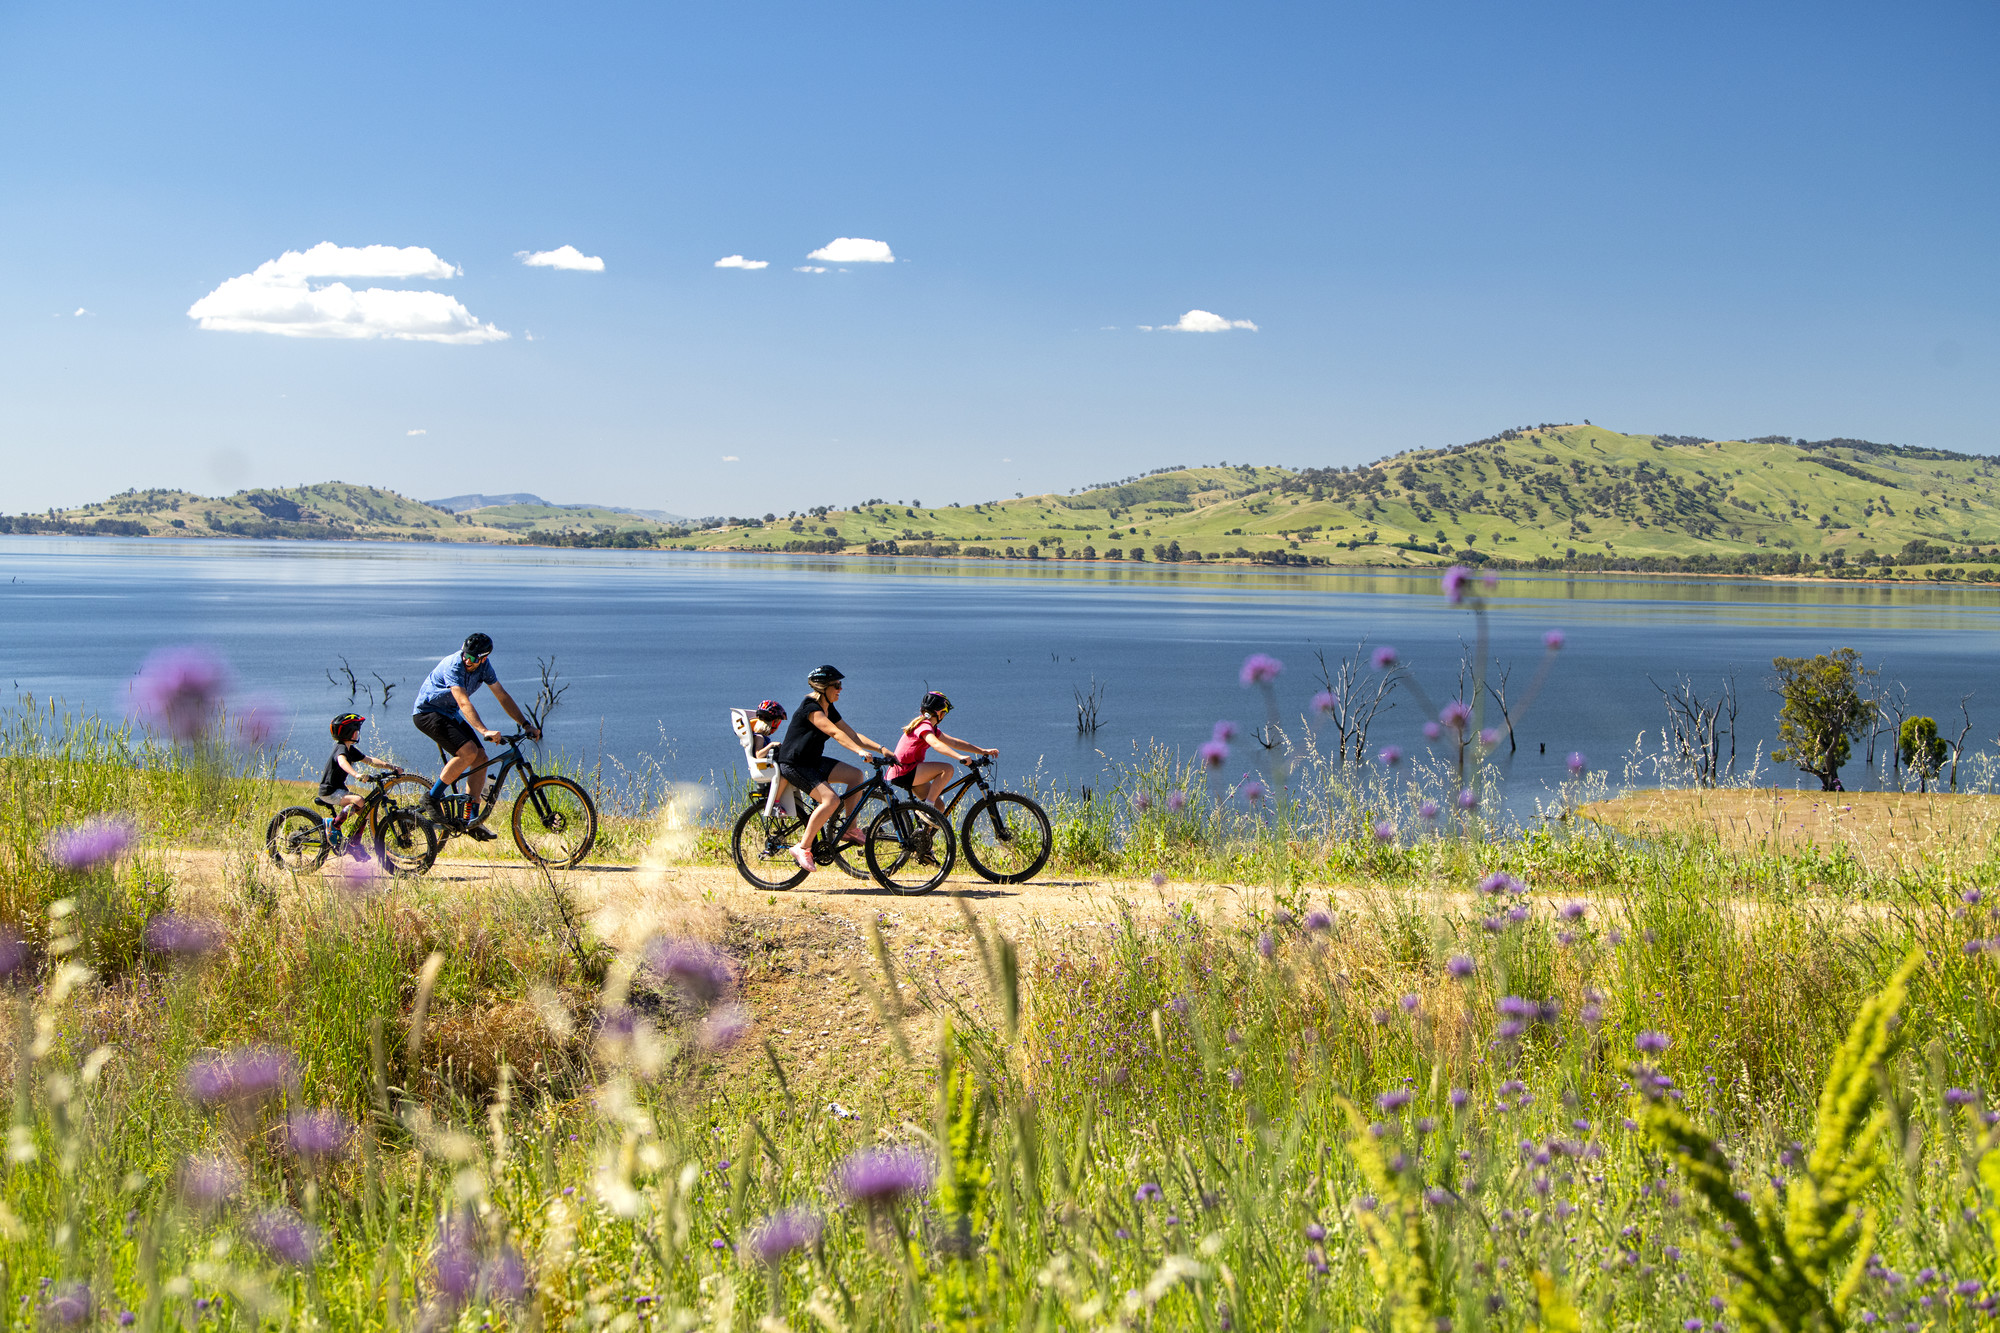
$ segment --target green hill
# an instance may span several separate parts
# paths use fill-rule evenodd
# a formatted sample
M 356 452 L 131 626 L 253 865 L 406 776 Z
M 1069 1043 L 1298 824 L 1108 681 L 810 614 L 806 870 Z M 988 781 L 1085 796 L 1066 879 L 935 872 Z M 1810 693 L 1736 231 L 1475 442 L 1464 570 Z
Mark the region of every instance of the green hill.
M 508 541 L 511 534 L 380 488 L 328 482 L 310 486 L 243 490 L 226 497 L 208 497 L 185 491 L 164 489 L 130 490 L 103 501 L 72 509 L 0 519 L 0 531 L 30 532 L 39 531 L 145 536 L 250 537 L 478 541 Z

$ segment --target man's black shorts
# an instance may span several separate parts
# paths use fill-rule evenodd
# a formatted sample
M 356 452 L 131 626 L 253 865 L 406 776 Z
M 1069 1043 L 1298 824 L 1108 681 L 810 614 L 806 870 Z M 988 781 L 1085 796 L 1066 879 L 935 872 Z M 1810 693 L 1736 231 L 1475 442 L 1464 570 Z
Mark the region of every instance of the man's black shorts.
M 454 754 L 469 741 L 476 742 L 478 738 L 471 728 L 458 716 L 426 711 L 413 715 L 413 721 L 418 730 L 433 740 L 448 754 Z
M 808 793 L 828 780 L 841 761 L 830 756 L 823 756 L 807 768 L 784 764 L 779 765 L 779 772 L 794 788 Z

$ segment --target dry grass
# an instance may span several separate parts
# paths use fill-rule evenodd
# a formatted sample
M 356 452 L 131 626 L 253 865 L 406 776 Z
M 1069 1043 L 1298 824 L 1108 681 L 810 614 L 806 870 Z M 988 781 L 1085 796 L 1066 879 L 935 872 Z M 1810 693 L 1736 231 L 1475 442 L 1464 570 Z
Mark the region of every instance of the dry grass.
M 1579 813 L 1614 832 L 1638 837 L 1685 836 L 1717 839 L 1726 850 L 1748 853 L 1793 853 L 1812 847 L 1826 852 L 1842 846 L 1862 860 L 1914 868 L 1919 861 L 1941 855 L 1986 856 L 2000 832 L 2000 796 L 1866 792 L 1830 793 L 1785 789 L 1694 789 L 1639 792 L 1586 806 Z

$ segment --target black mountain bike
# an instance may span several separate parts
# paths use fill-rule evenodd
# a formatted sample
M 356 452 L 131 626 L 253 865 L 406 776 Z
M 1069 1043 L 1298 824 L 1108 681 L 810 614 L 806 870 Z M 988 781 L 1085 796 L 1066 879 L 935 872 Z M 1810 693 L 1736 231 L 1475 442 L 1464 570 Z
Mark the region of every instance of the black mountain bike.
M 434 827 L 411 809 L 399 806 L 390 789 L 409 776 L 400 768 L 359 779 L 369 789 L 353 818 L 352 834 L 329 836 L 324 819 L 337 811 L 333 804 L 315 796 L 313 803 L 319 810 L 297 806 L 282 809 L 267 826 L 267 848 L 275 865 L 297 874 L 317 870 L 333 852 L 359 841 L 364 847 L 371 833 L 375 854 L 390 873 L 400 878 L 421 874 L 432 865 L 439 845 Z
M 522 771 L 524 786 L 513 802 L 510 828 L 516 847 L 526 859 L 548 868 L 568 868 L 579 864 L 593 848 L 599 820 L 590 795 L 577 783 L 567 777 L 538 775 L 518 746 L 527 734 L 523 732 L 500 738 L 506 749 L 469 769 L 463 777 L 498 764 L 500 769 L 489 778 L 480 808 L 471 810 L 469 796 L 454 783 L 454 789 L 438 799 L 444 820 L 426 820 L 442 843 L 465 832 L 471 822 L 484 822 L 496 808 L 503 785 L 517 767 Z
M 956 850 L 949 823 L 932 807 L 904 796 L 886 781 L 882 770 L 894 760 L 885 757 L 868 760 L 874 771 L 861 788 L 863 795 L 852 810 L 837 810 L 814 841 L 814 861 L 832 861 L 851 874 L 855 873 L 845 859 L 853 845 L 843 843 L 843 834 L 857 824 L 872 800 L 887 803 L 869 822 L 860 848 L 873 880 L 896 893 L 928 894 L 946 879 L 955 862 Z M 741 876 L 752 885 L 765 890 L 791 889 L 807 878 L 788 850 L 797 843 L 813 808 L 809 793 L 793 791 L 802 815 L 789 815 L 777 810 L 767 817 L 762 800 L 748 807 L 737 820 L 732 835 L 732 855 Z
M 993 762 L 988 756 L 976 756 L 967 762 L 967 772 L 944 789 L 939 801 L 948 819 L 966 793 L 976 786 L 981 794 L 964 815 L 959 836 L 966 858 L 976 872 L 990 882 L 1005 884 L 1025 882 L 1045 867 L 1053 845 L 1049 818 L 1036 802 L 1020 794 L 994 790 L 986 780 L 985 771 Z

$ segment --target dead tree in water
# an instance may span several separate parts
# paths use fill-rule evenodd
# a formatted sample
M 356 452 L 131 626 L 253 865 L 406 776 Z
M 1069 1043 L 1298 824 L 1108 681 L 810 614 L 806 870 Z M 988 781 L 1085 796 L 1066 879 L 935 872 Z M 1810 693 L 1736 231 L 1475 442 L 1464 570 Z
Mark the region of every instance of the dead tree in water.
M 1336 741 L 1335 756 L 1343 762 L 1362 763 L 1368 744 L 1368 733 L 1378 713 L 1395 706 L 1390 697 L 1399 685 L 1401 676 L 1392 672 L 1375 672 L 1367 666 L 1364 640 L 1353 653 L 1330 667 L 1322 650 L 1315 649 L 1319 677 L 1325 688 L 1325 701 L 1321 710 L 1334 731 Z
M 1682 763 L 1689 768 L 1699 786 L 1716 787 L 1723 771 L 1722 738 L 1726 733 L 1728 744 L 1728 771 L 1733 772 L 1735 760 L 1735 728 L 1739 705 L 1733 674 L 1724 681 L 1720 695 L 1704 701 L 1686 676 L 1678 677 L 1672 688 L 1660 686 L 1649 674 L 1648 679 L 1661 694 L 1667 711 L 1669 746 Z
M 551 655 L 546 661 L 537 658 L 540 680 L 535 702 L 529 713 L 538 729 L 545 725 L 547 717 L 559 704 L 562 697 L 569 688 L 568 684 L 558 684 L 559 675 L 555 656 Z
M 374 679 L 374 684 L 362 681 L 344 656 L 340 656 L 340 675 L 345 678 L 345 686 L 350 704 L 355 703 L 365 697 L 370 708 L 386 708 L 397 684 L 389 682 L 378 672 L 369 672 Z M 329 670 L 325 673 L 330 683 L 337 689 L 342 688 L 342 681 L 336 678 L 333 671 Z
M 1076 722 L 1078 734 L 1093 735 L 1100 725 L 1098 713 L 1104 688 L 1092 675 L 1088 691 L 1072 687 L 1076 705 Z

